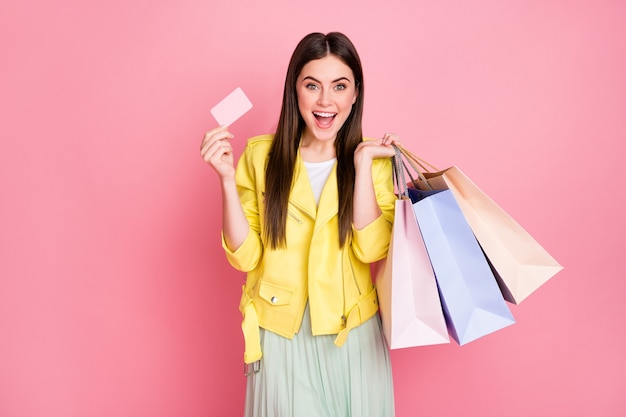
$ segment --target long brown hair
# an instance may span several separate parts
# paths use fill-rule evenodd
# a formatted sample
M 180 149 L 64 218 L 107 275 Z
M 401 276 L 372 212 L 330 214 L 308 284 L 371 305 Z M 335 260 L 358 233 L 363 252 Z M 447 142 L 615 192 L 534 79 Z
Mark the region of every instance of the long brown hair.
M 265 209 L 264 231 L 272 249 L 286 246 L 286 225 L 289 196 L 292 185 L 296 158 L 305 123 L 299 111 L 296 87 L 297 79 L 302 69 L 308 62 L 331 55 L 338 57 L 353 71 L 357 96 L 349 116 L 338 132 L 335 143 L 337 162 L 338 209 L 339 229 L 339 243 L 342 248 L 352 231 L 353 191 L 355 178 L 354 153 L 357 146 L 362 140 L 362 123 L 364 88 L 361 61 L 354 45 L 343 33 L 331 32 L 325 35 L 321 33 L 312 33 L 304 37 L 299 43 L 292 54 L 286 75 L 280 116 L 266 166 Z

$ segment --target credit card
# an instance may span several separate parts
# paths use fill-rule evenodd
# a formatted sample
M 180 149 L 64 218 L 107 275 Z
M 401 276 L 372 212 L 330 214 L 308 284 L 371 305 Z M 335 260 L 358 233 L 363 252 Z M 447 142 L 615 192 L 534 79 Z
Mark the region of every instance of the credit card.
M 238 87 L 211 109 L 211 113 L 220 126 L 229 126 L 252 108 L 252 104 L 241 88 Z

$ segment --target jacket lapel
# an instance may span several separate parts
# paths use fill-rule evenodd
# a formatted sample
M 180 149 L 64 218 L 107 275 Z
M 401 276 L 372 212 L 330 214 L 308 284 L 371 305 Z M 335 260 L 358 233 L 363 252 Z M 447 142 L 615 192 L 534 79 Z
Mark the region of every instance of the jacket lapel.
M 294 173 L 295 178 L 290 199 L 290 203 L 315 220 L 315 232 L 322 227 L 334 216 L 338 214 L 338 192 L 336 174 L 337 176 L 337 161 L 334 165 L 321 193 L 319 204 L 316 206 L 315 200 L 308 175 L 299 151 L 298 152 Z
M 317 215 L 315 229 L 316 231 L 327 223 L 330 219 L 338 214 L 338 191 L 336 174 L 337 176 L 337 163 L 336 161 L 327 180 L 322 191 L 317 211 Z
M 317 210 L 315 200 L 310 183 L 307 172 L 300 154 L 300 151 L 298 150 L 297 158 L 294 170 L 294 181 L 290 198 L 290 203 L 296 206 L 300 210 L 309 216 L 313 219 L 316 219 L 316 214 Z

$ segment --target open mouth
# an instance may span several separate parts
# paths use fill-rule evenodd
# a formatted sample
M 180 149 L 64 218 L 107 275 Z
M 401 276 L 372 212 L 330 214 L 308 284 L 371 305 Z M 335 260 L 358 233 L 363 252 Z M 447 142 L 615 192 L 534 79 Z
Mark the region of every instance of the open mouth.
M 313 114 L 316 119 L 321 126 L 328 126 L 333 123 L 332 122 L 337 114 L 338 113 L 320 112 L 313 112 Z

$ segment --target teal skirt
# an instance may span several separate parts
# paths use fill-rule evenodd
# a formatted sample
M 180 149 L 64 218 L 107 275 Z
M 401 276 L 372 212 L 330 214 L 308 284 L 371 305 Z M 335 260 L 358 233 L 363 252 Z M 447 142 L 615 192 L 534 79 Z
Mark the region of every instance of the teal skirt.
M 334 343 L 335 335 L 312 336 L 311 325 L 309 309 L 307 304 L 300 332 L 291 340 L 261 328 L 261 344 L 263 355 L 256 373 L 248 375 L 244 417 L 394 417 L 394 403 L 392 373 L 388 349 L 385 343 L 379 314 L 351 331 L 344 346 L 338 348 Z

